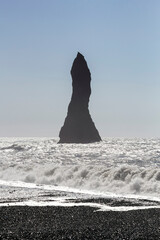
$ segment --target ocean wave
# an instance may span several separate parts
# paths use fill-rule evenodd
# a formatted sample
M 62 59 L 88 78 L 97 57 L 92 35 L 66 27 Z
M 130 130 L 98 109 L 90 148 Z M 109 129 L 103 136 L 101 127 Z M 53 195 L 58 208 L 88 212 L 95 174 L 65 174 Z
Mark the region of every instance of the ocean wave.
M 61 185 L 66 186 L 83 189 L 93 190 L 107 192 L 125 193 L 140 194 L 149 194 L 160 195 L 160 169 L 147 169 L 128 166 L 123 166 L 117 167 L 107 168 L 103 166 L 83 166 L 79 165 L 81 166 L 76 166 L 54 167 L 48 170 L 44 170 L 41 176 L 35 178 L 35 181 L 41 183 L 46 184 Z M 31 180 L 34 180 L 31 176 L 35 177 L 35 175 L 30 175 Z M 24 181 L 28 180 L 28 175 L 26 180 L 26 177 Z
M 159 196 L 160 194 L 160 153 L 159 149 L 160 143 L 160 139 L 104 139 L 101 143 L 87 144 L 57 144 L 57 139 L 38 138 L 26 139 L 20 139 L 1 139 L 0 144 L 1 155 L 0 158 L 0 180 L 17 181 L 22 181 L 28 183 L 42 184 L 58 186 L 64 186 L 79 189 L 93 190 L 99 192 L 109 192 L 121 194 L 127 194 Z
M 24 151 L 25 149 L 25 148 L 21 146 L 16 144 L 12 144 L 12 145 L 0 148 L 1 151 L 6 150 L 11 150 L 20 151 Z
M 89 165 L 85 166 L 80 165 L 54 166 L 50 164 L 49 165 L 41 166 L 37 167 L 36 165 L 31 168 L 26 168 L 19 170 L 19 168 L 5 169 L 3 173 L 0 177 L 1 179 L 10 180 L 20 180 L 24 182 L 31 183 L 51 185 L 58 186 L 65 186 L 78 189 L 83 189 L 106 193 L 107 192 L 111 192 L 121 194 L 131 194 L 146 195 L 159 196 L 160 192 L 160 169 L 147 168 L 139 168 L 135 166 L 124 165 L 119 167 L 114 167 L 108 168 L 104 166 L 93 166 Z

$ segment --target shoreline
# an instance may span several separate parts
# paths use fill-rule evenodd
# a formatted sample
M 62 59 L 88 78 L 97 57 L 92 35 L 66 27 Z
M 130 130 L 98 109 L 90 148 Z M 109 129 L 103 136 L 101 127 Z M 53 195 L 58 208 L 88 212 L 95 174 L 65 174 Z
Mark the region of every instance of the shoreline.
M 33 207 L 25 206 L 16 206 L 12 207 L 8 206 L 9 207 L 0 207 L 0 239 L 18 240 L 23 239 L 62 239 L 93 239 L 97 240 L 104 239 L 143 239 L 152 239 L 156 240 L 160 239 L 160 209 L 151 209 L 128 211 L 124 212 L 118 211 L 100 211 L 96 208 L 83 206 L 79 207 L 59 207 L 47 206 L 43 207 L 31 206 Z

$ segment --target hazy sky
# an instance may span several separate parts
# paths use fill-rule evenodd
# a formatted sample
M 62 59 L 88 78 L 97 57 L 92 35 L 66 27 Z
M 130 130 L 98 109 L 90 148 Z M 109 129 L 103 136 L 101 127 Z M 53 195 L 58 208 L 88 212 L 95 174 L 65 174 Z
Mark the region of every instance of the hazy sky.
M 90 100 L 90 112 L 93 120 L 102 137 L 160 137 L 160 13 L 160 0 L 154 0 L 30 0 L 0 0 L 0 126 L 0 136 L 57 136 L 66 116 L 68 106 L 71 96 L 71 82 L 70 69 L 78 51 L 82 53 L 86 59 L 92 75 L 92 94 Z

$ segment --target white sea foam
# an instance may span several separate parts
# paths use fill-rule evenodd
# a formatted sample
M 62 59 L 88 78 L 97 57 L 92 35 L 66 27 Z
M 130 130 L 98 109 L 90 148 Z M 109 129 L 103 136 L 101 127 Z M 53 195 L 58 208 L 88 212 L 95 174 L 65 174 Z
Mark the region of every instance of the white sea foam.
M 0 140 L 0 179 L 10 182 L 16 181 L 20 181 L 24 183 L 43 184 L 43 186 L 48 186 L 48 185 L 60 187 L 73 188 L 78 191 L 85 190 L 103 194 L 120 194 L 126 196 L 131 195 L 140 196 L 144 196 L 152 198 L 160 196 L 160 139 L 121 139 L 117 138 L 105 139 L 100 143 L 88 144 L 57 144 L 58 139 L 40 138 L 34 138 L 30 139 L 22 138 L 4 138 Z
M 43 201 L 39 202 L 30 200 L 30 201 L 19 202 L 5 203 L 0 203 L 0 207 L 9 206 L 32 206 L 30 207 L 37 206 L 56 206 L 67 207 L 82 206 L 86 206 L 95 208 L 100 209 L 97 211 L 127 211 L 140 210 L 157 208 L 158 210 L 160 207 L 160 206 L 120 206 L 114 207 L 102 204 L 96 203 L 75 203 L 59 201 Z

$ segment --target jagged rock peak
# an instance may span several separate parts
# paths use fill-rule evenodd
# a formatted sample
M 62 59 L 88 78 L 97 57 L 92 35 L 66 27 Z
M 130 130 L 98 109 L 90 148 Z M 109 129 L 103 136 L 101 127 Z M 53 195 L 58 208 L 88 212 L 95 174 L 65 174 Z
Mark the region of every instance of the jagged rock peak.
M 77 57 L 83 57 L 84 59 L 84 57 L 79 51 L 77 54 Z

